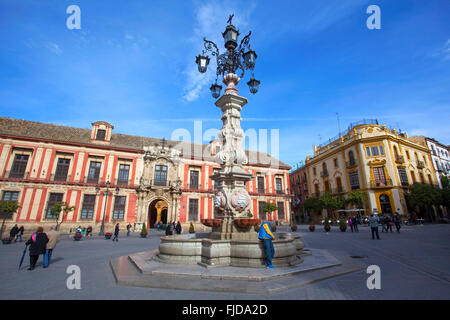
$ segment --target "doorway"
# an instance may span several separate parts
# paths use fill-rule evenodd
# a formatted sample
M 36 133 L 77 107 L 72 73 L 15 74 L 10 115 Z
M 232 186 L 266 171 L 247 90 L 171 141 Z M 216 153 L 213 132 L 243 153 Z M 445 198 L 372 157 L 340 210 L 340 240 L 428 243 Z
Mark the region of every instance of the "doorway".
M 163 200 L 159 199 L 155 199 L 157 200 L 152 201 L 149 206 L 148 217 L 148 222 L 149 228 L 155 228 L 158 221 L 160 221 L 164 224 L 167 224 L 167 219 L 168 207 L 167 203 Z

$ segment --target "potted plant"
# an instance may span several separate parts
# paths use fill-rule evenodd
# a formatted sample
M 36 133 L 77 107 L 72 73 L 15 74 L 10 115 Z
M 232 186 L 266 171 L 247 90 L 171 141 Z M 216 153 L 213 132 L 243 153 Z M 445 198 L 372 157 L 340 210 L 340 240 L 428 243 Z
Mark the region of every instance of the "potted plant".
M 105 234 L 105 239 L 110 239 L 112 235 L 112 233 L 108 232 L 106 233 Z
M 195 231 L 193 223 L 191 221 L 189 229 L 189 233 L 195 233 Z
M 146 224 L 144 223 L 140 233 L 141 238 L 146 238 L 148 233 L 148 231 L 146 227 Z
M 316 231 L 315 230 L 315 225 L 313 220 L 311 219 L 309 227 L 309 231 L 312 232 Z
M 327 233 L 328 232 L 331 230 L 330 221 L 328 218 L 325 218 L 324 225 L 324 229 Z
M 297 224 L 295 219 L 294 219 L 291 226 L 291 231 L 296 232 L 297 230 Z
M 1 239 L 3 244 L 10 244 L 12 242 L 13 238 L 14 237 L 6 237 Z
M 339 222 L 339 224 L 341 232 L 345 232 L 347 228 L 347 222 L 345 218 L 341 218 Z
M 1 201 L 0 202 L 0 218 L 3 220 L 0 231 L 0 238 L 4 239 L 3 238 L 3 233 L 6 219 L 10 219 L 12 218 L 14 213 L 20 208 L 20 206 L 17 201 L 5 200 Z

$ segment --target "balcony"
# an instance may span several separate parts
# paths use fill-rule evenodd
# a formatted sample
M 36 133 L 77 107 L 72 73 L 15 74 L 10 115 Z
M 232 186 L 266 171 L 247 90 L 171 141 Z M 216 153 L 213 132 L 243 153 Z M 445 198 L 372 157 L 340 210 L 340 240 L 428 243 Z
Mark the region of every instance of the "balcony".
M 332 194 L 339 194 L 344 192 L 343 187 L 337 187 L 339 188 L 332 189 Z
M 391 179 L 388 179 L 384 180 L 371 180 L 370 183 L 371 188 L 377 188 L 392 187 L 392 181 Z
M 29 172 L 18 172 L 6 171 L 3 177 L 8 179 L 15 180 L 23 180 L 28 178 Z
M 265 194 L 266 192 L 265 188 L 257 188 L 257 193 L 261 194 Z
M 67 175 L 60 175 L 62 174 L 57 175 L 55 174 L 51 174 L 50 179 L 50 181 L 59 182 L 69 182 L 71 178 L 71 176 L 66 174 Z
M 198 191 L 203 189 L 202 188 L 201 184 L 188 184 L 187 187 L 188 190 Z
M 349 169 L 350 169 L 357 166 L 357 161 L 354 159 L 349 160 L 351 161 L 346 162 L 346 168 Z
M 320 175 L 321 177 L 325 177 L 329 175 L 328 170 L 327 169 L 323 169 L 325 170 L 321 171 Z
M 405 161 L 404 156 L 399 155 L 395 155 L 395 162 L 399 164 L 401 164 L 405 163 Z
M 91 177 L 87 176 L 86 178 L 85 176 L 84 183 L 91 184 L 100 184 L 100 177 Z
M 114 184 L 114 185 L 121 186 L 127 186 L 129 185 L 129 181 L 127 180 L 119 179 L 115 179 Z
M 425 163 L 422 161 L 418 161 L 416 162 L 417 164 L 418 169 L 422 169 L 425 168 Z

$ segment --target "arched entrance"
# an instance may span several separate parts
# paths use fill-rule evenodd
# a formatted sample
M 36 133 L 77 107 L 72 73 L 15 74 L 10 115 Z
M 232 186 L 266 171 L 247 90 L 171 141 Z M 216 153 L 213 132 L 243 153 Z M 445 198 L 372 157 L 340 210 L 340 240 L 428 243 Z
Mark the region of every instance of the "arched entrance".
M 148 222 L 149 228 L 155 228 L 156 224 L 160 221 L 164 224 L 168 223 L 167 222 L 168 205 L 165 201 L 160 199 L 155 199 L 157 200 L 152 201 L 149 206 L 148 217 Z
M 379 197 L 381 212 L 384 214 L 392 214 L 392 209 L 390 201 L 389 196 L 385 194 L 381 194 Z

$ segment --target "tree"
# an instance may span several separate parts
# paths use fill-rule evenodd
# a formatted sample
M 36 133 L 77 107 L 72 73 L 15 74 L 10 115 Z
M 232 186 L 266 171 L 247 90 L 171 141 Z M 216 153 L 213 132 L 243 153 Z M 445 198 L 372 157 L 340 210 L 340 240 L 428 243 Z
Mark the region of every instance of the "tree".
M 2 238 L 6 219 L 11 218 L 14 212 L 15 213 L 20 207 L 20 206 L 17 201 L 4 200 L 0 202 L 0 215 L 3 219 L 2 224 L 0 231 L 0 238 Z
M 450 189 L 450 181 L 448 177 L 444 175 L 443 174 L 440 178 L 442 187 L 444 189 Z
M 367 204 L 368 200 L 368 196 L 366 191 L 358 190 L 351 190 L 351 191 L 347 193 L 347 197 L 346 202 L 348 204 L 357 206 L 359 209 L 363 209 L 363 205 L 364 206 Z
M 428 215 L 431 221 L 434 221 L 434 217 L 432 213 L 431 207 L 434 205 L 439 205 L 441 201 L 441 195 L 438 189 L 427 184 L 421 184 L 417 183 L 410 186 L 408 191 L 405 195 L 409 208 L 413 210 L 417 208 L 419 209 L 419 212 L 426 212 Z
M 70 212 L 75 210 L 77 208 L 74 206 L 69 206 L 69 204 L 65 202 L 59 202 L 61 203 L 56 202 L 52 207 L 50 207 L 51 216 L 52 215 L 55 217 L 56 221 L 56 230 L 59 230 L 59 226 L 63 223 L 64 219 L 68 214 Z M 61 212 L 63 212 L 63 216 L 61 220 L 61 222 L 58 222 Z
M 320 198 L 322 201 L 324 206 L 327 210 L 327 218 L 329 212 L 343 207 L 345 202 L 344 201 L 343 197 L 339 196 L 335 196 L 331 195 L 328 191 Z
M 278 209 L 276 204 L 271 202 L 266 202 L 264 206 L 263 211 L 267 214 L 271 215 L 272 212 L 277 211 L 277 209 Z
M 322 209 L 324 209 L 324 204 L 321 199 L 317 198 L 308 198 L 304 201 L 303 206 L 305 209 L 306 210 L 310 212 L 316 212 L 319 214 Z M 313 219 L 310 220 L 313 221 Z

